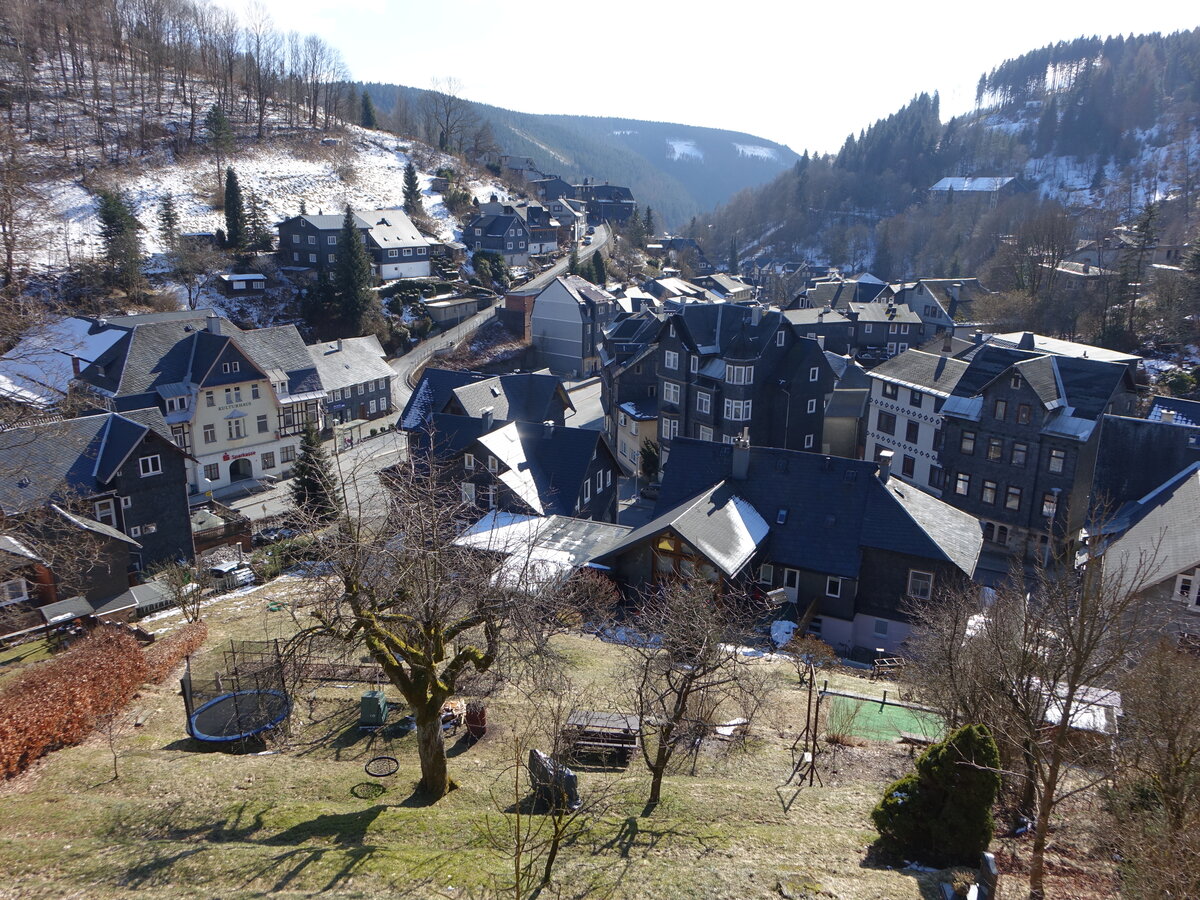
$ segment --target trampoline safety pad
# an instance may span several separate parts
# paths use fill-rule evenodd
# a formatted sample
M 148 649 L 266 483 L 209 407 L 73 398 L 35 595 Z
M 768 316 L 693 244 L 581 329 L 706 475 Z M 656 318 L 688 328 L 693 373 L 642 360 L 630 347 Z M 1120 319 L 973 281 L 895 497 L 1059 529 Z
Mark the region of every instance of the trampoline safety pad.
M 259 735 L 280 725 L 290 714 L 291 704 L 287 695 L 281 690 L 265 689 L 227 692 L 206 702 L 194 711 L 189 720 L 189 731 L 194 738 L 201 741 L 220 743 L 240 741 Z

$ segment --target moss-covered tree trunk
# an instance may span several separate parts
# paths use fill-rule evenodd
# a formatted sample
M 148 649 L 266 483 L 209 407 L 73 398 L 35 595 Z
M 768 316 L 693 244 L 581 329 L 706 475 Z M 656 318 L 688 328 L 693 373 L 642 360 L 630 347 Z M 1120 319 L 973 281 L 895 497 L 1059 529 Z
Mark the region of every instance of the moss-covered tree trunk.
M 416 712 L 418 752 L 421 769 L 421 777 L 418 790 L 427 797 L 433 799 L 439 798 L 447 794 L 451 789 L 444 743 L 441 716 L 441 703 L 436 708 L 428 706 Z

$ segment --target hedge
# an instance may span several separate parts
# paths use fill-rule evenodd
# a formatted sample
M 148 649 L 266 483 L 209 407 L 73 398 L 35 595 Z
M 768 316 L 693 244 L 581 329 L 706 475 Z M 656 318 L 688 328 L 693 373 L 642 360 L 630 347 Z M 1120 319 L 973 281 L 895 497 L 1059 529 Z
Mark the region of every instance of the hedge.
M 188 624 L 177 631 L 150 646 L 145 653 L 148 671 L 146 680 L 156 683 L 160 682 L 170 674 L 183 658 L 196 652 L 203 644 L 207 637 L 207 627 L 202 620 Z
M 82 742 L 94 729 L 100 720 L 124 707 L 148 676 L 147 660 L 132 633 L 116 628 L 98 627 L 67 652 L 52 660 L 34 667 L 0 692 L 0 776 L 7 778 L 20 773 L 33 762 L 50 751 Z

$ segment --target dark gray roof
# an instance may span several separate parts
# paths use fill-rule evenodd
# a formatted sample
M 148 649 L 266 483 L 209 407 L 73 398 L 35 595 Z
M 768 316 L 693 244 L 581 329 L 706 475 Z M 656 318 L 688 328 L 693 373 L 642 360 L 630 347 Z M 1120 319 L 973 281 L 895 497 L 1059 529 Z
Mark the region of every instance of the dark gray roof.
M 427 426 L 435 414 L 449 411 L 459 415 L 479 416 L 486 407 L 492 407 L 494 421 L 512 420 L 542 422 L 554 418 L 560 403 L 564 409 L 575 409 L 559 378 L 544 372 L 524 373 L 490 376 L 479 373 L 433 368 L 426 368 L 420 381 L 410 397 L 401 416 L 400 427 L 407 430 L 419 430 Z
M 539 423 L 509 422 L 483 435 L 477 440 L 505 466 L 498 478 L 538 514 L 573 515 L 593 455 L 604 452 L 612 454 L 601 431 L 563 426 L 549 426 Z
M 1171 397 L 1155 396 L 1152 400 L 1152 406 L 1146 418 L 1152 421 L 1165 421 L 1163 414 L 1165 410 L 1174 412 L 1174 424 L 1181 426 L 1189 426 L 1200 427 L 1200 401 L 1189 400 Z
M 976 519 L 894 479 L 885 485 L 878 479 L 876 463 L 772 448 L 752 447 L 748 478 L 729 482 L 738 495 L 751 503 L 770 527 L 766 557 L 776 563 L 847 577 L 858 577 L 864 546 L 953 564 L 970 576 L 982 545 L 980 527 Z M 655 513 L 661 516 L 731 477 L 734 446 L 679 438 L 673 441 Z
M 323 231 L 338 230 L 344 226 L 344 213 L 342 214 L 306 214 L 295 218 L 300 219 Z M 355 227 L 359 229 L 368 229 L 372 224 L 357 213 L 352 213 Z
M 784 313 L 785 318 L 794 326 L 800 328 L 804 326 L 825 325 L 849 325 L 849 320 L 842 313 L 827 306 L 791 309 Z
M 701 355 L 713 355 L 734 359 L 755 359 L 773 344 L 775 334 L 784 324 L 782 314 L 775 310 L 759 310 L 759 321 L 757 325 L 753 323 L 754 310 L 750 307 L 723 303 L 713 304 L 687 304 L 679 311 L 672 314 L 659 330 L 672 322 L 680 324 L 686 341 Z
M 1101 428 L 1091 494 L 1095 515 L 1099 517 L 1110 515 L 1123 504 L 1137 499 L 1149 493 L 1170 477 L 1200 460 L 1200 428 L 1122 416 L 1104 415 L 1101 420 Z
M 319 375 L 322 386 L 326 392 L 342 389 L 380 378 L 390 378 L 395 374 L 384 359 L 385 355 L 376 335 L 310 345 L 307 349 Z
M 902 303 L 868 302 L 852 302 L 847 305 L 851 311 L 858 313 L 858 321 L 863 323 L 884 324 L 909 324 L 921 325 L 923 321 L 920 316 L 906 304 Z
M 1178 473 L 1145 496 L 1124 506 L 1110 525 L 1120 529 L 1121 533 L 1104 552 L 1105 577 L 1118 580 L 1133 589 L 1142 589 L 1200 565 L 1200 530 L 1195 526 L 1200 519 L 1200 462 Z
M 953 392 L 963 374 L 968 368 L 967 362 L 914 349 L 910 349 L 881 363 L 871 370 L 870 376 L 916 388 L 931 394 L 949 395 Z
M 525 226 L 520 218 L 515 214 L 484 215 L 478 216 L 467 224 L 464 234 L 472 234 L 475 228 L 481 229 L 485 237 L 503 237 L 516 222 L 523 230 Z

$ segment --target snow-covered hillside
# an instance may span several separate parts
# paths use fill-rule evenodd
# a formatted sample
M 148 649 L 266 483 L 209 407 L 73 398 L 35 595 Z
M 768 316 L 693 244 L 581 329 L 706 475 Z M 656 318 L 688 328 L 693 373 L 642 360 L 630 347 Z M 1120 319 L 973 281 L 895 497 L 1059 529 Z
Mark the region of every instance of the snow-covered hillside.
M 340 213 L 348 203 L 357 210 L 403 206 L 403 171 L 411 156 L 417 166 L 427 212 L 441 239 L 453 239 L 457 225 L 438 194 L 430 189 L 433 171 L 443 166 L 456 168 L 458 161 L 384 133 L 350 126 L 336 146 L 321 145 L 322 133 L 315 132 L 302 143 L 257 145 L 239 152 L 228 161 L 237 173 L 244 197 L 256 193 L 271 225 L 299 212 L 302 201 L 309 212 Z M 167 192 L 173 194 L 183 232 L 212 232 L 224 225 L 223 215 L 210 205 L 216 182 L 215 160 L 210 154 L 199 154 L 177 161 L 167 156 L 136 171 L 128 168 L 111 173 L 113 184 L 126 193 L 144 230 L 142 240 L 148 255 L 161 252 L 157 223 L 158 203 Z M 55 268 L 101 252 L 96 197 L 77 181 L 55 181 L 41 188 L 47 203 L 34 231 L 40 232 L 39 249 L 29 263 L 37 269 Z M 472 180 L 463 186 L 483 202 L 494 193 L 504 197 L 504 189 L 492 180 Z

